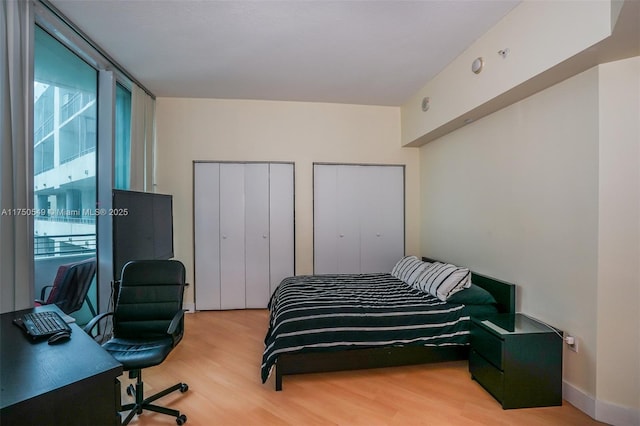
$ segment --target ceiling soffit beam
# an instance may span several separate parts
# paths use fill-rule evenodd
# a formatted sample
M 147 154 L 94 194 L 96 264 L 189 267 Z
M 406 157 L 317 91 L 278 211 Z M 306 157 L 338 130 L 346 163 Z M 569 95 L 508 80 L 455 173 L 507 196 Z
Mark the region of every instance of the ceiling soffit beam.
M 596 2 L 524 2 L 475 43 L 402 106 L 402 145 L 408 147 L 421 146 L 459 128 L 599 64 L 640 55 L 640 2 L 629 0 L 623 2 L 603 0 Z M 476 57 L 483 57 L 484 67 L 479 74 L 472 73 L 471 64 Z M 422 99 L 429 97 L 428 111 L 421 110 Z M 541 32 L 546 40 L 560 40 L 556 43 L 543 43 Z M 553 23 L 544 17 L 554 16 Z

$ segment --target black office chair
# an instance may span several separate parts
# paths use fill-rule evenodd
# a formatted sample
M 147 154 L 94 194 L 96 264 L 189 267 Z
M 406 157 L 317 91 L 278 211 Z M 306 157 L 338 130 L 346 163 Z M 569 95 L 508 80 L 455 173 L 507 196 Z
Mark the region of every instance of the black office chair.
M 182 302 L 185 283 L 185 269 L 181 262 L 173 260 L 141 260 L 128 262 L 123 268 L 114 312 L 105 313 L 95 317 L 84 329 L 90 335 L 98 322 L 107 316 L 113 315 L 113 336 L 102 345 L 115 359 L 122 363 L 130 378 L 137 378 L 136 386 L 128 385 L 127 394 L 135 397 L 135 402 L 121 406 L 123 411 L 130 410 L 122 425 L 128 424 L 134 416 L 148 410 L 176 417 L 176 424 L 181 425 L 187 421 L 186 416 L 179 411 L 151 404 L 156 400 L 176 390 L 185 393 L 188 389 L 188 384 L 180 383 L 144 399 L 141 369 L 161 364 L 182 338 L 184 329 Z
M 91 258 L 82 261 L 60 265 L 52 285 L 48 285 L 42 288 L 40 298 L 35 300 L 35 306 L 55 304 L 66 314 L 70 314 L 81 309 L 84 303 L 86 302 L 91 313 L 95 316 L 96 312 L 88 296 L 88 292 L 92 282 L 96 274 L 96 258 Z

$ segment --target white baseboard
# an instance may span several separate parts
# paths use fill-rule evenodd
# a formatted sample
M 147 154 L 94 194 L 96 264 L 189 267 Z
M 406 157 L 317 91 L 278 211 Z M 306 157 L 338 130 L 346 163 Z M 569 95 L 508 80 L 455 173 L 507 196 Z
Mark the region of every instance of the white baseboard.
M 563 381 L 563 399 L 571 404 L 591 417 L 595 419 L 596 412 L 595 405 L 595 398 L 585 393 L 581 390 L 568 383 L 565 381 Z
M 640 410 L 621 406 L 599 400 L 570 384 L 563 380 L 563 399 L 596 420 L 615 426 L 635 426 L 640 425 Z
M 636 426 L 640 425 L 640 410 L 621 406 L 606 402 L 596 400 L 596 420 L 617 426 Z

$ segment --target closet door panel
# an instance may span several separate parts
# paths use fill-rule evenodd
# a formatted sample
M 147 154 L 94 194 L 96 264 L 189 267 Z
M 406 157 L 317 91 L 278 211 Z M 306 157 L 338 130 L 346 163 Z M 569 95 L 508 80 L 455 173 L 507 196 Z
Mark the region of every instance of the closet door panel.
M 282 279 L 295 274 L 294 253 L 294 165 L 284 163 L 203 163 L 194 164 L 194 229 L 196 309 L 203 310 L 266 308 L 270 295 Z
M 404 168 L 400 166 L 369 166 L 363 168 L 362 191 L 362 207 L 364 213 L 361 217 L 361 269 L 362 273 L 390 272 L 394 265 L 404 254 Z
M 344 274 L 361 272 L 360 261 L 360 222 L 362 198 L 362 181 L 361 166 L 338 166 L 336 193 L 337 229 L 337 273 Z
M 294 246 L 294 164 L 283 164 L 275 163 L 270 165 L 269 192 L 269 213 L 270 245 L 269 249 L 270 257 L 270 275 L 269 296 L 275 289 L 284 278 L 294 275 L 294 263 L 295 259 Z
M 266 308 L 270 294 L 270 284 L 269 280 L 270 272 L 269 241 L 270 237 L 269 220 L 269 164 L 245 164 L 245 171 L 244 193 L 245 199 L 245 274 L 246 308 Z
M 221 302 L 221 309 L 240 309 L 245 308 L 245 214 L 244 196 L 245 184 L 243 164 L 233 164 L 221 163 L 220 168 L 220 260 Z
M 320 165 L 314 165 L 314 273 L 362 273 L 389 272 L 393 266 L 404 254 L 404 166 L 354 165 Z
M 194 170 L 194 226 L 195 300 L 196 310 L 215 310 L 220 309 L 220 246 L 219 241 L 220 237 L 219 198 L 219 164 L 213 163 L 195 163 Z
M 338 269 L 338 208 L 336 195 L 338 183 L 338 166 L 332 165 L 314 165 L 314 200 L 313 204 L 314 212 L 313 220 L 314 236 L 314 274 L 336 273 Z

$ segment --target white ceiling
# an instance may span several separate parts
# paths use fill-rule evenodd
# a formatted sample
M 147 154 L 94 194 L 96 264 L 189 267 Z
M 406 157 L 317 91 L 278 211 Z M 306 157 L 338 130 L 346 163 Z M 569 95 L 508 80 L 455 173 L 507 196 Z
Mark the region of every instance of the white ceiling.
M 132 75 L 158 97 L 191 97 L 304 101 L 398 106 L 404 102 L 518 4 L 520 0 L 482 0 L 378 1 L 356 0 L 331 1 L 319 0 L 311 1 L 119 0 L 51 0 L 49 1 Z

